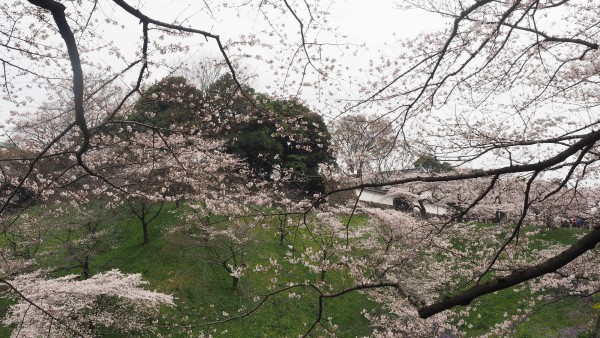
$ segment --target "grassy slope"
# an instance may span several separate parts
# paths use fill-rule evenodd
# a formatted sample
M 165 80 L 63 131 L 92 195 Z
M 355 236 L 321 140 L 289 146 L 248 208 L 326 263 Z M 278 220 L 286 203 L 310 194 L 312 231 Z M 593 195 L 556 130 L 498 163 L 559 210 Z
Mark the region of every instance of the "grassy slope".
M 2 298 L 0 298 L 0 316 L 2 316 L 3 317 L 7 310 L 9 305 L 12 303 L 8 299 Z M 12 328 L 10 327 L 4 326 L 0 326 L 0 337 L 9 337 L 12 330 Z
M 242 278 L 236 291 L 231 290 L 231 279 L 222 267 L 206 262 L 203 256 L 208 254 L 207 249 L 183 234 L 167 234 L 166 229 L 178 221 L 171 206 L 150 225 L 150 243 L 142 247 L 141 227 L 135 220 L 127 218 L 116 220 L 116 229 L 111 235 L 111 247 L 93 258 L 91 264 L 92 274 L 117 267 L 124 272 L 141 272 L 150 283 L 148 288 L 172 294 L 177 298 L 177 307 L 164 309 L 162 334 L 176 336 L 188 336 L 189 329 L 196 335 L 201 331 L 221 337 L 292 337 L 304 333 L 316 318 L 316 294 L 311 291 L 296 290 L 301 299 L 290 299 L 285 292 L 269 299 L 264 306 L 250 316 L 240 319 L 212 325 L 207 323 L 227 318 L 222 312 L 227 312 L 232 317 L 241 306 L 251 309 L 255 302 L 251 297 L 268 293 L 273 273 L 250 273 Z M 569 299 L 552 306 L 542 308 L 526 322 L 519 327 L 516 333 L 518 337 L 559 337 L 582 329 L 569 329 L 585 327 L 594 316 L 589 300 Z M 370 332 L 369 324 L 360 314 L 362 310 L 376 311 L 377 306 L 360 293 L 352 293 L 337 299 L 325 301 L 323 318 L 331 317 L 331 321 L 339 326 L 335 334 L 342 337 L 368 336 Z M 486 310 L 481 312 L 481 318 L 467 318 L 465 328 L 468 337 L 481 335 L 503 319 L 505 312 L 509 315 L 516 313 L 523 295 L 510 289 L 480 298 L 472 305 Z M 275 233 L 271 230 L 259 229 L 259 243 L 248 248 L 248 264 L 265 263 L 269 257 L 277 257 L 279 262 L 283 262 L 287 246 L 279 247 Z M 539 245 L 543 246 L 547 241 L 565 243 L 574 240 L 573 229 L 555 229 L 539 233 Z M 302 267 L 282 263 L 286 273 L 286 280 L 302 281 L 309 279 L 314 281 L 316 276 Z M 337 281 L 342 286 L 348 279 L 341 274 L 329 273 L 327 279 Z M 9 302 L 0 298 L 0 316 L 4 313 Z M 307 244 L 297 237 L 295 245 L 298 249 Z M 359 217 L 350 226 L 359 226 L 366 220 Z M 0 337 L 8 336 L 8 328 L 0 328 Z M 312 336 L 324 335 L 321 330 Z
M 592 308 L 592 300 L 573 297 L 567 297 L 550 304 L 544 303 L 535 307 L 534 313 L 524 320 L 517 328 L 513 334 L 517 337 L 574 337 L 583 336 L 591 330 L 591 325 L 599 313 Z M 480 318 L 465 318 L 466 323 L 463 329 L 469 337 L 476 337 L 484 334 L 497 323 L 503 321 L 505 317 L 520 314 L 520 309 L 526 307 L 526 303 L 531 297 L 531 293 L 526 289 L 515 287 L 481 297 L 473 302 L 470 306 L 479 308 Z M 583 229 L 557 228 L 553 229 L 544 229 L 532 237 L 531 246 L 537 249 L 544 248 L 552 244 L 562 244 L 567 245 L 574 242 L 577 238 L 577 234 L 586 233 Z M 537 230 L 539 228 L 532 226 L 523 228 L 524 232 Z
M 230 277 L 223 268 L 205 261 L 203 255 L 209 254 L 203 246 L 181 234 L 166 235 L 164 230 L 176 220 L 172 213 L 164 212 L 150 227 L 150 243 L 141 247 L 141 226 L 133 220 L 128 220 L 119 226 L 115 238 L 114 248 L 94 259 L 91 265 L 93 273 L 117 267 L 125 272 L 141 272 L 150 283 L 149 288 L 172 294 L 178 299 L 176 309 L 167 310 L 172 326 L 164 329 L 165 333 L 181 332 L 180 325 L 199 324 L 192 332 L 205 331 L 221 337 L 245 337 L 249 335 L 259 337 L 271 337 L 298 336 L 315 320 L 317 311 L 316 295 L 313 291 L 302 292 L 300 299 L 290 299 L 286 293 L 275 296 L 251 316 L 215 325 L 205 325 L 205 323 L 223 319 L 223 311 L 233 317 L 242 305 L 252 309 L 254 303 L 252 297 L 270 292 L 267 288 L 273 275 L 266 273 L 251 273 L 241 279 L 237 290 L 232 291 Z M 348 297 L 343 297 L 325 302 L 325 318 L 332 317 L 332 322 L 340 327 L 337 333 L 341 336 L 367 336 L 370 332 L 368 321 L 359 313 L 364 309 L 372 309 L 376 306 L 363 295 L 356 293 Z M 278 257 L 278 261 L 282 262 L 287 248 L 279 246 L 273 233 L 263 229 L 260 242 L 248 248 L 247 261 L 251 267 L 254 263 L 268 263 L 268 257 Z M 297 267 L 288 267 L 294 273 L 286 276 L 298 281 L 315 280 L 315 275 Z

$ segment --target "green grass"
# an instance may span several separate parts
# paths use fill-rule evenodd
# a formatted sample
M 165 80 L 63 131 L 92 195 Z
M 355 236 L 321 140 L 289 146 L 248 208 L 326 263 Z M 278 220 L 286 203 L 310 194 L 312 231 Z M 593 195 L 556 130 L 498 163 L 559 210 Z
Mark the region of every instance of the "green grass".
M 547 228 L 543 228 L 535 235 L 534 235 L 530 243 L 530 248 L 535 249 L 542 249 L 552 244 L 556 244 L 569 245 L 576 241 L 580 235 L 587 233 L 590 229 L 572 228 L 553 228 L 549 229 Z M 523 229 L 525 232 L 530 231 L 534 231 L 539 228 L 532 226 L 528 226 Z
M 196 337 L 201 331 L 219 337 L 291 337 L 301 335 L 313 324 L 317 317 L 318 294 L 313 289 L 302 287 L 292 290 L 299 299 L 290 297 L 290 292 L 283 292 L 271 297 L 255 312 L 243 318 L 217 323 L 213 323 L 244 313 L 256 305 L 255 296 L 265 295 L 275 290 L 272 286 L 285 287 L 287 282 L 301 283 L 306 280 L 316 281 L 317 274 L 300 265 L 291 264 L 286 259 L 287 252 L 296 254 L 316 245 L 308 239 L 306 230 L 299 228 L 286 237 L 285 245 L 280 246 L 276 228 L 256 227 L 252 230 L 256 241 L 247 247 L 246 263 L 251 266 L 258 264 L 269 265 L 269 258 L 276 258 L 284 274 L 274 284 L 271 279 L 275 276 L 272 270 L 265 272 L 248 272 L 241 279 L 235 292 L 231 287 L 231 278 L 223 267 L 206 261 L 211 252 L 201 239 L 194 239 L 184 232 L 169 232 L 171 228 L 179 223 L 178 210 L 172 205 L 168 205 L 149 227 L 150 244 L 142 245 L 142 230 L 138 220 L 126 215 L 115 216 L 108 228 L 112 229 L 99 253 L 92 257 L 90 264 L 92 274 L 115 268 L 127 273 L 141 273 L 148 282 L 147 288 L 171 294 L 176 298 L 176 308 L 162 308 L 161 334 L 187 338 L 190 330 Z M 566 332 L 583 329 L 596 315 L 589 300 L 570 298 L 549 306 L 542 307 L 518 327 L 515 334 L 520 337 L 557 337 Z M 518 313 L 532 295 L 525 289 L 517 292 L 509 289 L 479 298 L 469 306 L 474 309 L 461 328 L 468 337 L 480 336 L 508 316 Z M 363 294 L 355 292 L 333 299 L 326 299 L 323 304 L 323 323 L 330 322 L 337 326 L 336 335 L 340 337 L 358 337 L 371 335 L 369 323 L 360 312 L 380 312 L 380 308 Z M 534 249 L 539 249 L 553 243 L 570 244 L 585 230 L 560 228 L 540 231 L 530 239 Z M 332 271 L 326 274 L 326 280 L 338 289 L 352 285 L 351 279 L 344 272 Z M 43 258 L 42 263 L 48 266 L 68 266 L 64 255 L 50 255 Z M 367 223 L 368 217 L 356 214 L 350 221 L 350 229 L 358 229 Z M 0 297 L 0 317 L 11 303 Z M 311 337 L 326 336 L 325 332 L 320 328 L 312 332 Z M 9 336 L 10 328 L 0 327 L 0 337 Z M 465 248 L 465 241 L 456 240 L 455 249 Z M 53 240 L 43 250 L 52 250 Z M 62 273 L 80 273 L 76 268 Z M 484 231 L 490 225 L 476 225 Z M 524 231 L 533 231 L 534 227 L 525 227 Z M 228 223 L 224 222 L 218 226 L 226 227 Z M 349 219 L 342 219 L 345 225 Z
M 13 301 L 9 300 L 10 299 L 2 298 L 0 296 L 0 318 L 4 317 L 10 305 L 13 304 Z M 5 325 L 1 326 L 0 327 L 0 337 L 9 337 L 12 330 L 12 327 L 4 326 Z
M 204 256 L 211 254 L 206 247 L 182 233 L 167 234 L 168 228 L 178 221 L 175 214 L 171 213 L 174 207 L 170 206 L 150 225 L 150 243 L 142 245 L 141 225 L 132 219 L 126 219 L 116 228 L 113 238 L 112 249 L 92 259 L 91 270 L 95 273 L 117 267 L 124 272 L 141 272 L 146 280 L 150 282 L 148 288 L 171 294 L 177 298 L 177 308 L 163 310 L 171 325 L 163 329 L 163 333 L 179 332 L 184 325 L 195 325 L 193 332 L 204 331 L 220 337 L 240 337 L 252 332 L 258 337 L 269 337 L 296 336 L 303 333 L 316 320 L 318 296 L 315 292 L 306 288 L 293 290 L 301 295 L 300 299 L 289 299 L 289 293 L 285 292 L 270 298 L 263 306 L 250 316 L 223 323 L 210 325 L 208 323 L 226 318 L 222 312 L 227 312 L 230 317 L 236 315 L 242 306 L 247 310 L 255 306 L 254 296 L 266 294 L 273 291 L 268 289 L 271 284 L 272 273 L 249 273 L 241 278 L 237 290 L 233 291 L 231 287 L 231 278 L 222 267 L 205 261 Z M 338 334 L 343 337 L 368 336 L 371 331 L 368 322 L 361 314 L 362 309 L 371 310 L 377 306 L 364 295 L 355 293 L 350 296 L 325 301 L 323 318 L 332 317 L 332 323 L 339 325 Z M 277 282 L 279 287 L 285 286 L 284 282 L 294 280 L 300 283 L 305 280 L 316 280 L 316 274 L 308 272 L 305 268 L 285 263 L 285 253 L 289 250 L 287 245 L 279 246 L 275 230 L 256 228 L 260 241 L 248 247 L 247 264 L 251 266 L 257 264 L 268 264 L 268 257 L 276 257 L 287 274 Z M 345 279 L 333 273 L 327 273 L 328 280 L 340 279 L 340 287 Z M 305 245 L 301 236 L 296 236 L 297 248 Z
M 517 337 L 576 337 L 591 330 L 590 324 L 595 316 L 589 299 L 584 299 L 573 297 L 568 297 L 549 304 L 545 303 L 535 306 L 533 312 L 519 320 L 520 323 L 513 334 Z M 484 296 L 474 301 L 470 306 L 472 310 L 469 317 L 463 317 L 465 323 L 462 329 L 467 337 L 478 337 L 488 332 L 498 323 L 513 315 L 523 314 L 522 309 L 528 307 L 526 303 L 531 295 L 527 290 L 520 290 L 516 292 L 512 289 L 508 289 Z M 459 307 L 457 312 L 465 307 Z
M 559 338 L 566 337 L 577 337 L 591 331 L 590 320 L 594 316 L 594 312 L 591 308 L 590 300 L 578 298 L 570 297 L 551 304 L 551 305 L 539 307 L 529 320 L 520 325 L 516 332 L 518 337 L 555 337 Z
M 520 301 L 526 296 L 524 291 L 517 292 L 508 289 L 480 297 L 470 305 L 472 312 L 468 317 L 464 319 L 466 323 L 461 329 L 464 330 L 467 336 L 474 337 L 482 335 L 488 332 L 493 328 L 495 324 L 502 322 L 505 318 L 505 314 L 507 315 L 519 312 L 516 310 L 523 306 Z M 459 311 L 465 307 L 459 307 L 454 310 Z
M 475 337 L 480 336 L 488 332 L 498 323 L 513 315 L 521 315 L 523 310 L 528 307 L 528 301 L 536 301 L 533 313 L 524 317 L 513 334 L 517 337 L 577 337 L 591 331 L 590 325 L 599 314 L 592 308 L 592 299 L 572 297 L 549 296 L 557 299 L 549 303 L 539 301 L 538 297 L 543 297 L 551 293 L 561 295 L 561 290 L 549 290 L 545 293 L 532 294 L 526 286 L 520 285 L 480 297 L 470 304 L 471 314 L 467 317 L 459 317 L 465 320 L 465 325 L 461 328 L 467 337 Z M 550 229 L 533 226 L 525 226 L 522 230 L 523 236 L 528 232 L 534 232 L 529 238 L 528 248 L 534 250 L 540 250 L 556 244 L 569 245 L 576 241 L 587 229 L 554 228 Z M 464 248 L 463 242 L 458 241 L 454 247 Z M 459 311 L 465 307 L 458 307 L 454 311 Z

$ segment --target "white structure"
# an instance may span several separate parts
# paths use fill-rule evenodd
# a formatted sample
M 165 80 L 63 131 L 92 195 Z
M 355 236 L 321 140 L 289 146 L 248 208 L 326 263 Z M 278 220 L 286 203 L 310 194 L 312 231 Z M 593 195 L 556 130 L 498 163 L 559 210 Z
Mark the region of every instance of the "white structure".
M 388 194 L 388 190 L 379 188 L 369 188 L 360 189 L 355 189 L 355 196 L 357 196 L 360 201 L 370 203 L 387 208 L 394 208 L 394 197 L 389 195 Z M 427 214 L 440 216 L 449 213 L 449 208 L 446 204 L 432 203 L 426 201 L 422 201 L 422 202 Z M 415 211 L 419 209 L 419 201 L 411 201 Z M 425 198 L 430 197 L 427 191 L 420 195 Z
M 387 195 L 387 190 L 375 188 L 364 188 L 361 193 L 361 189 L 355 189 L 355 195 L 359 197 L 359 201 L 367 202 L 389 207 L 394 207 L 393 201 L 393 197 Z
M 432 215 L 440 216 L 445 215 L 449 212 L 449 208 L 447 205 L 441 204 L 437 204 L 426 202 L 423 203 L 427 214 Z

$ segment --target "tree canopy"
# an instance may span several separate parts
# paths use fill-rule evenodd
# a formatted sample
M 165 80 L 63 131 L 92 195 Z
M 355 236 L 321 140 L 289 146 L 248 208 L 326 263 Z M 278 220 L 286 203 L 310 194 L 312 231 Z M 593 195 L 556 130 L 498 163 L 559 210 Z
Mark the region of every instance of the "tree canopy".
M 380 116 L 370 116 L 362 114 L 356 115 L 345 115 L 332 123 L 332 135 L 338 161 L 343 171 L 360 179 L 363 175 L 376 174 L 394 170 L 403 169 L 404 163 L 400 155 L 401 143 L 396 137 L 396 132 L 390 119 Z
M 434 156 L 430 155 L 421 155 L 414 163 L 414 167 L 419 170 L 426 172 L 433 173 L 438 173 L 451 171 L 452 169 L 451 165 L 447 162 L 443 162 L 439 160 Z
M 138 99 L 133 108 L 133 113 L 126 118 L 129 120 L 149 125 L 148 127 L 169 129 L 173 126 L 192 128 L 200 123 L 203 117 L 202 110 L 202 92 L 196 88 L 183 77 L 166 77 L 144 91 L 143 95 Z
M 290 169 L 295 177 L 319 177 L 319 164 L 332 162 L 332 156 L 329 148 L 330 136 L 322 117 L 295 100 L 271 100 L 267 99 L 261 101 L 261 109 L 265 112 L 257 116 L 256 120 L 243 123 L 231 135 L 230 149 L 248 159 L 259 173 L 270 175 L 275 166 L 282 175 Z
M 208 86 L 203 93 L 182 77 L 168 77 L 149 87 L 134 105 L 134 113 L 126 118 L 131 121 L 143 123 L 155 128 L 170 128 L 195 130 L 208 137 L 225 139 L 227 151 L 238 155 L 245 160 L 256 174 L 269 179 L 275 169 L 280 176 L 293 175 L 296 180 L 307 181 L 314 180 L 319 181 L 319 164 L 331 163 L 333 159 L 330 149 L 330 135 L 322 117 L 294 99 L 276 99 L 264 94 L 256 93 L 250 86 L 243 86 L 243 96 L 230 74 L 225 74 Z M 249 100 L 248 95 L 255 95 L 255 102 Z

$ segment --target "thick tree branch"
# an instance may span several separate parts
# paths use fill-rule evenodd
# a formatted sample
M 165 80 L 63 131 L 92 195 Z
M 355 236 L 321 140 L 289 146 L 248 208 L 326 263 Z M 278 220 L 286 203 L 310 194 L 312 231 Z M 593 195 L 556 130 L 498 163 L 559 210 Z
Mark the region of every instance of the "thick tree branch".
M 29 2 L 39 7 L 51 12 L 60 34 L 66 45 L 73 74 L 73 88 L 75 111 L 75 122 L 82 134 L 83 138 L 83 142 L 77 154 L 79 164 L 83 163 L 81 156 L 86 152 L 89 146 L 89 142 L 90 134 L 87 125 L 85 116 L 83 103 L 84 87 L 83 71 L 81 66 L 81 62 L 77 45 L 74 35 L 67 21 L 65 13 L 65 6 L 58 2 L 53 0 L 29 0 Z
M 429 176 L 417 176 L 384 182 L 365 183 L 337 189 L 328 192 L 319 198 L 318 202 L 330 195 L 341 192 L 364 188 L 389 186 L 398 185 L 414 182 L 442 182 L 455 181 L 510 174 L 526 172 L 542 171 L 559 164 L 563 162 L 581 150 L 596 143 L 600 138 L 600 131 L 593 131 L 583 136 L 580 140 L 574 143 L 566 149 L 560 152 L 554 156 L 542 161 L 535 163 L 504 167 L 495 169 L 485 170 L 475 170 L 468 173 L 451 175 Z
M 116 4 L 127 12 L 140 20 L 144 26 L 144 50 L 147 50 L 147 30 L 148 24 L 152 24 L 161 27 L 172 29 L 183 32 L 199 34 L 208 39 L 209 38 L 215 40 L 222 55 L 228 67 L 233 79 L 237 86 L 237 89 L 251 102 L 255 104 L 253 99 L 243 90 L 243 87 L 237 76 L 237 74 L 229 57 L 221 41 L 220 36 L 198 29 L 168 23 L 153 19 L 143 13 L 139 10 L 133 7 L 123 0 L 113 0 Z
M 541 263 L 528 268 L 518 270 L 505 277 L 499 277 L 484 284 L 477 285 L 454 296 L 448 297 L 438 302 L 418 309 L 419 316 L 422 318 L 427 318 L 433 315 L 459 305 L 467 305 L 475 299 L 481 296 L 508 288 L 549 273 L 552 273 L 566 265 L 585 253 L 595 248 L 600 241 L 600 226 L 599 226 L 561 253 Z

